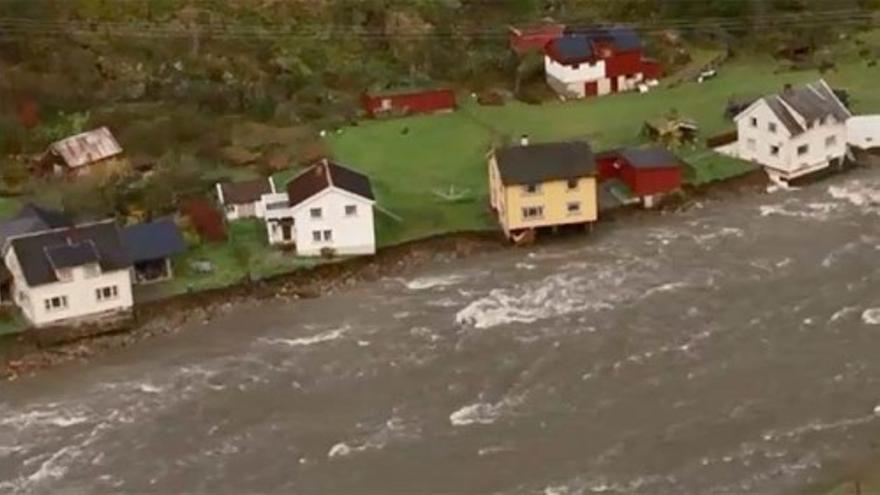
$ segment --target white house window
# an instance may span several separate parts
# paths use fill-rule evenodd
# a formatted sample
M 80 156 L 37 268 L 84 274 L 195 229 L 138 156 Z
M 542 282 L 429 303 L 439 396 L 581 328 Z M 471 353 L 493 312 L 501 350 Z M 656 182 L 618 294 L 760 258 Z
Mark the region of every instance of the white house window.
M 67 296 L 59 296 L 57 297 L 49 298 L 44 301 L 46 311 L 52 311 L 63 310 L 68 307 L 68 301 Z
M 826 138 L 825 142 L 826 148 L 830 148 L 836 146 L 837 142 L 837 136 L 830 136 Z
M 578 188 L 578 183 L 579 183 L 578 179 L 569 179 L 567 182 L 567 187 L 569 191 L 576 191 Z
M 768 128 L 769 132 L 774 133 L 776 133 L 777 129 L 777 127 L 776 123 L 772 122 L 769 122 L 768 124 Z
M 346 205 L 345 208 L 345 215 L 349 217 L 356 216 L 357 214 L 357 206 L 355 205 Z
M 109 286 L 105 287 L 96 289 L 96 299 L 98 302 L 112 300 L 118 298 L 118 290 L 117 286 Z
M 313 241 L 316 242 L 321 242 L 322 236 L 322 235 L 321 231 L 317 230 L 316 230 L 312 232 L 313 236 Z
M 758 121 L 756 117 L 753 117 L 750 119 L 751 127 L 756 128 L 758 127 Z
M 539 206 L 535 207 L 526 207 L 522 208 L 522 214 L 523 218 L 528 220 L 533 219 L 539 219 L 543 218 L 543 207 Z
M 581 203 L 579 202 L 571 202 L 567 204 L 567 211 L 569 215 L 576 215 L 580 213 L 581 211 Z
M 314 208 L 310 209 L 310 217 L 313 219 L 318 219 L 322 218 L 322 209 L 320 208 Z
M 814 125 L 814 121 L 808 121 L 807 124 L 807 129 L 813 129 Z
M 773 157 L 779 156 L 780 148 L 779 146 L 771 145 L 770 150 L 770 151 L 771 156 L 775 156 Z
M 538 184 L 529 184 L 524 186 L 523 185 L 524 194 L 529 195 L 540 194 L 540 185 Z
M 756 148 L 756 140 L 752 138 L 748 138 L 746 142 L 747 148 L 749 150 L 754 151 Z
M 68 282 L 73 280 L 73 274 L 72 270 L 68 268 L 63 268 L 65 269 L 60 269 L 56 271 L 57 277 L 59 281 L 64 282 Z
M 331 242 L 332 240 L 332 230 L 324 230 L 323 233 L 323 238 L 324 242 Z
M 806 145 L 802 145 L 797 148 L 797 154 L 800 156 L 807 154 L 809 151 L 809 145 L 805 144 Z

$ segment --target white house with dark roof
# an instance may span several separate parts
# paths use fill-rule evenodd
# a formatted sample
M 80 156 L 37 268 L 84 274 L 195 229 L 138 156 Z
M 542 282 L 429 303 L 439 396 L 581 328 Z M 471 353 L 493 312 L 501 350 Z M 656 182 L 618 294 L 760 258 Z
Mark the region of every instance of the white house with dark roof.
M 785 182 L 826 168 L 842 161 L 847 151 L 847 122 L 852 116 L 825 81 L 821 80 L 801 87 L 787 86 L 782 92 L 759 99 L 734 118 L 737 128 L 737 144 L 727 148 L 729 153 L 739 158 L 762 164 L 772 180 Z
M 264 213 L 261 207 L 261 197 L 265 194 L 276 193 L 274 180 L 271 177 L 237 182 L 225 182 L 216 184 L 216 193 L 219 202 L 223 207 L 226 218 L 230 221 L 249 218 L 263 218 Z
M 13 281 L 13 298 L 27 320 L 36 327 L 87 322 L 129 313 L 133 306 L 131 269 L 132 263 L 115 220 L 106 220 L 101 222 L 54 229 L 12 237 L 4 254 L 4 261 Z
M 262 200 L 269 244 L 294 247 L 297 254 L 304 256 L 319 256 L 323 254 L 352 255 L 363 255 L 374 254 L 376 250 L 374 223 L 374 210 L 375 200 L 370 179 L 366 176 L 346 167 L 325 159 L 313 165 L 290 181 L 284 193 L 275 193 L 264 195 Z

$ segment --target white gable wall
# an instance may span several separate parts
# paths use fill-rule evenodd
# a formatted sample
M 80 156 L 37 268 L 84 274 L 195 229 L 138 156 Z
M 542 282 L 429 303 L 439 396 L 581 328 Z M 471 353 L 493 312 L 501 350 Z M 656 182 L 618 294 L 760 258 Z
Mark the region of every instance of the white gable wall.
M 827 167 L 831 161 L 842 158 L 846 152 L 847 137 L 846 124 L 829 117 L 824 124 L 816 124 L 810 129 L 806 129 L 806 125 L 798 114 L 793 115 L 806 130 L 798 136 L 792 136 L 764 100 L 759 100 L 736 118 L 738 134 L 738 150 L 740 158 L 753 161 L 771 169 L 773 174 L 780 175 L 785 178 L 794 178 Z M 807 152 L 801 155 L 797 150 L 803 146 L 807 146 Z M 771 150 L 772 146 L 779 146 L 778 154 L 774 155 Z M 770 132 L 770 123 L 776 124 L 776 132 Z M 757 119 L 757 127 L 752 124 L 752 118 Z
M 550 57 L 545 55 L 545 70 L 547 74 L 564 83 L 584 83 L 588 81 L 597 81 L 605 78 L 606 69 L 604 60 L 600 60 L 594 63 L 583 62 L 583 63 L 572 65 L 561 64 Z
M 322 248 L 332 248 L 339 255 L 353 255 L 374 254 L 376 249 L 374 225 L 373 201 L 367 199 L 332 186 L 293 208 L 294 223 L 297 253 L 304 256 L 320 256 Z M 357 211 L 355 216 L 347 216 L 345 210 L 347 205 L 354 205 Z M 311 211 L 315 208 L 321 208 L 321 218 L 312 218 Z M 331 240 L 324 242 L 323 231 L 331 230 Z M 313 232 L 321 232 L 322 241 L 315 241 Z
M 36 327 L 63 324 L 70 320 L 82 320 L 90 317 L 130 310 L 133 306 L 132 283 L 130 270 L 126 269 L 102 273 L 90 277 L 83 267 L 72 268 L 72 280 L 65 282 L 58 282 L 32 287 L 28 286 L 18 263 L 14 250 L 10 249 L 4 258 L 13 276 L 13 298 L 29 322 Z M 108 300 L 98 300 L 95 290 L 116 286 L 117 296 Z M 47 310 L 45 301 L 55 297 L 67 297 L 67 307 Z

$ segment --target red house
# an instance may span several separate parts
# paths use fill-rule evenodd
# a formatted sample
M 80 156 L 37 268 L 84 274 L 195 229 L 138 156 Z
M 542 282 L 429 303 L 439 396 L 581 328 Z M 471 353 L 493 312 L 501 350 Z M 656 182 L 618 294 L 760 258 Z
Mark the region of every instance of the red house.
M 509 26 L 509 47 L 520 56 L 532 51 L 542 52 L 548 43 L 563 35 L 566 25 L 550 21 L 546 21 L 538 24 L 519 26 Z
M 657 198 L 664 194 L 674 191 L 680 188 L 682 184 L 682 173 L 684 163 L 676 156 L 664 148 L 656 147 L 649 148 L 629 148 L 604 152 L 597 156 L 598 175 L 600 182 L 614 179 L 618 179 L 627 185 L 634 196 L 641 198 L 646 207 L 651 207 Z
M 431 113 L 441 111 L 453 111 L 457 106 L 455 94 L 451 89 L 432 89 L 428 90 L 389 90 L 363 93 L 362 101 L 363 107 L 369 116 L 375 118 L 388 115 L 406 115 L 422 113 Z

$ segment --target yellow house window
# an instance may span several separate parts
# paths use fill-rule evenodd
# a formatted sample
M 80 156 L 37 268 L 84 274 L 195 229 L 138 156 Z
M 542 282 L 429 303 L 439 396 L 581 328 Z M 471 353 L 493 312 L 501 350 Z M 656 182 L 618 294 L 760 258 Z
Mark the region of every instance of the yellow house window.
M 522 207 L 522 215 L 524 220 L 537 220 L 543 218 L 543 206 L 537 206 L 535 207 Z
M 541 193 L 541 189 L 540 184 L 528 184 L 523 186 L 523 195 L 536 195 Z
M 567 211 L 570 216 L 575 216 L 580 214 L 581 212 L 581 203 L 579 202 L 569 202 L 567 205 Z
M 567 189 L 570 191 L 576 191 L 578 188 L 579 183 L 578 179 L 569 179 L 567 182 Z

